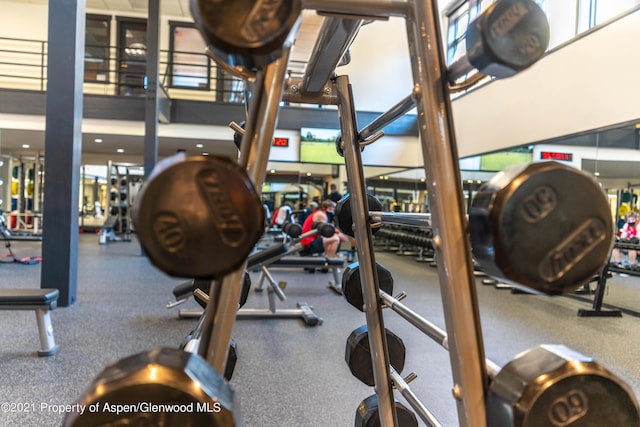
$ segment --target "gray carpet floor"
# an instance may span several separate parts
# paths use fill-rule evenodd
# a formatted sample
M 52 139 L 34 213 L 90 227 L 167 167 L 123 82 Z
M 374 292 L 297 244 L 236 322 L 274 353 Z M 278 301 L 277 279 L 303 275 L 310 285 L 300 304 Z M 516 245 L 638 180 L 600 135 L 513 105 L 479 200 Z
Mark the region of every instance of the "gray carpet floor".
M 141 255 L 138 243 L 112 243 L 100 247 L 97 235 L 85 234 L 80 238 L 77 304 L 68 308 L 59 308 L 51 312 L 56 341 L 62 350 L 53 357 L 38 358 L 36 354 L 39 344 L 34 313 L 25 311 L 0 311 L 0 402 L 29 404 L 33 410 L 27 413 L 0 413 L 0 426 L 60 426 L 65 415 L 56 411 L 56 405 L 72 404 L 98 373 L 109 363 L 132 354 L 163 346 L 176 348 L 195 324 L 195 320 L 178 319 L 177 308 L 169 310 L 164 305 L 171 300 L 173 287 L 182 281 L 160 273 Z M 295 308 L 296 302 L 308 302 L 324 320 L 322 326 L 310 327 L 297 319 L 238 320 L 233 335 L 238 344 L 239 359 L 231 383 L 236 391 L 239 418 L 244 426 L 309 426 L 328 427 L 352 425 L 357 405 L 374 391 L 352 377 L 344 361 L 345 342 L 352 330 L 365 323 L 364 316 L 326 286 L 332 275 L 319 273 L 311 274 L 298 270 L 272 269 L 275 280 L 287 282 L 287 301 L 278 304 L 283 308 Z M 504 365 L 520 352 L 542 344 L 564 344 L 597 360 L 628 383 L 638 396 L 640 389 L 640 318 L 626 314 L 621 318 L 586 318 L 576 316 L 579 308 L 590 308 L 590 303 L 569 298 L 518 294 L 479 283 L 478 290 L 486 355 L 499 365 Z M 455 404 L 451 394 L 452 382 L 447 353 L 391 311 L 385 310 L 385 326 L 404 340 L 408 352 L 404 373 L 415 372 L 419 375 L 411 386 L 445 427 L 458 425 Z M 437 325 L 444 327 L 443 314 L 435 270 L 413 258 L 380 252 L 375 257 L 394 274 L 396 293 L 404 289 L 409 294 L 404 303 Z M 640 312 L 640 277 L 614 277 L 609 282 L 605 303 L 618 304 Z M 39 287 L 40 265 L 0 264 L 0 287 Z M 19 257 L 39 255 L 39 243 L 13 242 L 13 249 Z M 247 307 L 264 308 L 268 306 L 266 293 L 251 292 Z M 197 308 L 196 302 L 190 301 L 179 308 Z

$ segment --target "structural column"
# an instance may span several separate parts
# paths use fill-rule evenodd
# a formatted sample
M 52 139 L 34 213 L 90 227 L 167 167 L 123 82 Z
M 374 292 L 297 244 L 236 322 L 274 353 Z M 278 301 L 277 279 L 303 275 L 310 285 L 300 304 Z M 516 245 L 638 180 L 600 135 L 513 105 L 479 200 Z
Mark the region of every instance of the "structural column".
M 144 175 L 145 181 L 157 163 L 158 153 L 158 129 L 159 107 L 159 46 L 160 0 L 148 0 L 147 40 L 147 83 L 146 94 L 145 117 L 144 161 Z
M 79 189 L 82 139 L 81 125 L 82 121 L 84 45 L 86 0 L 58 0 L 49 2 L 48 16 L 47 92 L 46 96 L 45 175 L 43 217 L 43 234 L 41 288 L 57 288 L 60 292 L 58 306 L 69 306 L 76 302 L 77 282 Z

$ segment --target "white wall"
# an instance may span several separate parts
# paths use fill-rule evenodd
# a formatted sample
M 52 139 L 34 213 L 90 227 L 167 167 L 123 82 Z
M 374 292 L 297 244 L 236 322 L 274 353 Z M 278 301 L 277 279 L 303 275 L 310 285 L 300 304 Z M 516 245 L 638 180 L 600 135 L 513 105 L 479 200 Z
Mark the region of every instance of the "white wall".
M 640 38 L 640 10 L 548 54 L 528 70 L 509 79 L 492 82 L 454 100 L 453 109 L 459 155 L 463 157 L 530 143 L 632 120 L 640 119 L 640 90 L 636 84 L 640 60 L 636 43 Z M 352 63 L 338 70 L 338 74 L 349 74 L 357 110 L 384 111 L 410 93 L 412 85 L 404 20 L 392 17 L 388 22 L 377 21 L 362 28 L 351 49 Z M 558 24 L 552 23 L 551 46 L 556 45 L 568 38 L 568 33 L 564 33 L 561 23 L 561 19 L 575 19 L 575 0 L 552 2 L 553 14 Z
M 405 20 L 398 18 L 392 18 L 387 21 L 376 21 L 361 28 L 357 37 L 351 47 L 351 63 L 337 70 L 338 75 L 348 75 L 352 86 L 355 106 L 358 111 L 385 111 L 410 94 L 413 84 L 407 42 L 407 34 Z
M 529 69 L 511 78 L 491 83 L 453 101 L 453 109 L 460 156 L 466 156 L 534 142 L 632 120 L 640 119 L 640 90 L 636 84 L 640 60 L 637 43 L 640 38 L 640 10 L 612 24 L 592 33 L 548 55 Z
M 48 9 L 47 5 L 43 5 L 15 2 L 10 2 L 0 1 L 0 37 L 41 40 L 47 40 L 48 18 Z

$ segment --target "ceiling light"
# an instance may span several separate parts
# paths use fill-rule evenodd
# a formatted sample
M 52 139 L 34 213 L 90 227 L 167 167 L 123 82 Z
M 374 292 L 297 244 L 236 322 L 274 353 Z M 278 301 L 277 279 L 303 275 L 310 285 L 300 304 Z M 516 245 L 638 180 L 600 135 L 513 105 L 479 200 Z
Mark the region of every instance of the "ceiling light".
M 311 172 L 307 172 L 306 174 L 307 176 L 311 176 L 312 175 Z
M 210 154 L 207 152 L 203 152 L 202 154 L 203 156 L 207 156 Z
M 197 143 L 199 144 L 196 144 L 196 148 L 202 148 L 205 146 L 201 143 Z
M 124 149 L 120 148 L 118 148 L 117 151 L 119 153 L 124 153 Z
M 22 144 L 22 148 L 28 149 L 29 147 L 30 149 L 30 145 L 28 144 Z
M 600 173 L 598 172 L 594 172 L 595 177 L 596 176 L 600 176 Z
M 97 143 L 102 143 L 103 141 L 103 139 L 99 138 L 94 139 L 94 142 Z
M 274 174 L 276 172 L 273 168 L 272 170 L 271 168 L 270 173 Z

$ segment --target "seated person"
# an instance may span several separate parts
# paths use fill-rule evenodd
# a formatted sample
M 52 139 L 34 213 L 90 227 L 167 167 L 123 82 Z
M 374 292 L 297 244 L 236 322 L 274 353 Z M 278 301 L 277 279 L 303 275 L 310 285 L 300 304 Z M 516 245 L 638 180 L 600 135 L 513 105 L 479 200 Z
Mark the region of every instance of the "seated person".
M 301 206 L 301 210 L 299 212 L 296 218 L 297 223 L 302 224 L 304 224 L 304 222 L 308 216 L 309 216 L 319 208 L 318 203 L 314 201 L 311 201 L 307 207 Z
M 307 255 L 319 253 L 324 253 L 326 257 L 331 258 L 336 257 L 341 241 L 346 241 L 348 237 L 337 231 L 332 237 L 325 237 L 318 235 L 302 239 L 301 243 L 304 247 L 300 254 Z M 307 217 L 302 227 L 303 234 L 312 230 L 313 224 L 319 222 L 325 223 L 328 222 L 327 213 L 334 213 L 336 203 L 330 200 L 326 200 L 321 203 L 320 208 Z
M 625 216 L 626 222 L 620 231 L 620 239 L 628 239 L 640 237 L 640 223 L 637 222 L 637 215 L 634 211 L 630 211 Z M 619 248 L 614 248 L 612 254 L 613 259 L 615 264 L 620 267 L 622 266 L 621 261 L 621 252 Z M 632 249 L 627 249 L 630 266 L 635 266 L 637 255 L 637 251 Z
M 272 226 L 279 228 L 281 228 L 283 224 L 289 220 L 292 212 L 292 208 L 289 202 L 284 202 L 274 213 L 272 219 Z

